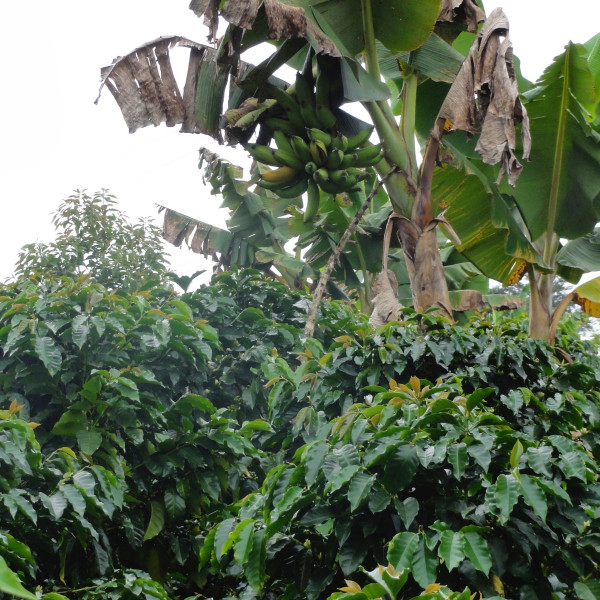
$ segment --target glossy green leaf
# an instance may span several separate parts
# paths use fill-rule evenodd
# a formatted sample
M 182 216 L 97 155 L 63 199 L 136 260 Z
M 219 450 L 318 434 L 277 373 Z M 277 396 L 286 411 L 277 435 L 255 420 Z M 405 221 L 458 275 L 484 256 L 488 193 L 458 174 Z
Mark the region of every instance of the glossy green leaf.
M 52 338 L 45 336 L 47 337 L 37 337 L 35 340 L 35 351 L 38 357 L 43 363 L 50 375 L 55 375 L 61 367 L 62 361 L 62 354 Z
M 181 516 L 185 512 L 186 504 L 185 500 L 175 491 L 171 489 L 165 491 L 164 498 L 164 505 L 166 509 L 167 514 L 171 519 L 175 519 Z
M 463 531 L 464 541 L 464 551 L 466 556 L 477 570 L 482 571 L 486 576 L 488 575 L 492 565 L 491 555 L 487 544 L 483 537 L 478 532 L 466 530 L 468 531 Z
M 390 542 L 387 554 L 387 558 L 389 562 L 393 566 L 396 571 L 400 571 L 410 568 L 413 561 L 413 557 L 419 541 L 419 534 L 408 532 L 402 532 L 395 535 Z
M 528 463 L 535 472 L 541 475 L 545 475 L 548 477 L 552 477 L 552 468 L 553 461 L 552 457 L 553 449 L 549 446 L 540 446 L 538 447 L 531 447 L 527 449 L 526 454 Z
M 511 451 L 510 458 L 510 465 L 512 469 L 515 469 L 519 464 L 522 454 L 523 456 L 524 449 L 522 444 L 518 439 L 514 445 Z
M 584 482 L 586 481 L 586 467 L 583 459 L 580 453 L 576 451 L 571 451 L 566 453 L 561 454 L 558 463 L 559 468 L 561 469 L 567 478 L 577 478 Z
M 98 430 L 87 431 L 89 430 L 80 429 L 76 435 L 79 449 L 86 454 L 91 455 L 99 448 L 102 442 L 102 435 Z
M 587 579 L 584 581 L 577 581 L 574 585 L 575 591 L 580 600 L 600 600 L 600 581 L 597 579 Z
M 426 588 L 430 584 L 435 582 L 437 578 L 436 574 L 437 572 L 438 559 L 436 555 L 428 546 L 426 542 L 426 536 L 422 534 L 419 539 L 413 555 L 412 569 L 412 573 L 416 581 L 422 588 Z
M 369 476 L 366 472 L 360 472 L 356 473 L 350 482 L 348 489 L 348 498 L 350 502 L 350 509 L 353 513 L 367 498 L 371 494 L 376 477 L 373 475 Z
M 472 411 L 476 407 L 482 404 L 487 397 L 494 392 L 494 388 L 489 387 L 485 388 L 481 388 L 477 389 L 472 393 L 467 396 L 467 410 Z
M 460 480 L 463 476 L 468 463 L 467 445 L 461 442 L 457 444 L 451 444 L 448 448 L 448 459 L 453 468 L 453 474 L 456 479 Z
M 519 497 L 519 488 L 517 480 L 511 475 L 506 475 L 499 475 L 493 488 L 492 500 L 495 506 L 498 510 L 500 514 L 500 519 L 502 523 L 506 522 L 510 516 L 511 512 Z
M 254 519 L 247 518 L 240 522 L 237 526 L 235 531 L 236 537 L 234 544 L 234 558 L 240 567 L 244 566 L 248 559 L 252 549 L 254 528 Z
M 399 447 L 387 458 L 385 464 L 383 482 L 386 488 L 389 492 L 394 493 L 406 488 L 411 482 L 418 469 L 419 461 L 414 446 L 406 444 Z
M 163 530 L 165 522 L 163 503 L 157 500 L 152 500 L 150 504 L 151 510 L 150 518 L 144 535 L 143 541 L 147 541 L 157 536 Z
M 475 443 L 468 446 L 467 451 L 469 455 L 473 457 L 473 458 L 482 469 L 487 474 L 491 461 L 491 454 L 488 448 L 484 445 L 480 443 Z
M 445 562 L 447 567 L 450 571 L 457 567 L 465 558 L 465 542 L 463 532 L 455 532 L 451 530 L 447 530 L 442 533 L 438 550 L 439 555 Z
M 519 483 L 520 487 L 520 491 L 526 504 L 528 504 L 539 517 L 545 522 L 548 508 L 547 506 L 546 495 L 539 485 L 537 479 L 528 475 L 522 475 Z
M 251 587 L 258 592 L 263 588 L 265 582 L 266 572 L 266 534 L 264 528 L 254 532 L 252 538 L 252 545 L 249 553 L 249 557 L 245 569 L 245 575 Z
M 214 542 L 214 549 L 217 560 L 220 560 L 223 555 L 231 545 L 229 539 L 235 527 L 235 518 L 229 518 L 222 521 L 217 527 Z
M 37 600 L 37 596 L 25 589 L 22 585 L 18 577 L 8 566 L 2 556 L 0 556 L 0 591 L 18 598 L 24 598 L 27 600 Z

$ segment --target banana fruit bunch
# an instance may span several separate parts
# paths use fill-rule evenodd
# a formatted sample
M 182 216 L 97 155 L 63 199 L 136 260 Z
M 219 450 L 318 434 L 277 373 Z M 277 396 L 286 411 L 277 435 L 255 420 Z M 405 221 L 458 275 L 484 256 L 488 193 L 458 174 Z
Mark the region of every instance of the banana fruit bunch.
M 304 223 L 312 220 L 318 213 L 321 189 L 324 193 L 336 194 L 353 190 L 362 181 L 368 177 L 365 168 L 376 164 L 382 158 L 380 145 L 365 145 L 373 129 L 367 128 L 351 138 L 335 133 L 336 118 L 329 105 L 329 91 L 326 79 L 321 73 L 317 74 L 316 91 L 302 74 L 297 73 L 295 85 L 286 91 L 271 85 L 268 90 L 284 111 L 287 118 L 266 118 L 264 124 L 272 130 L 276 148 L 258 144 L 249 144 L 245 148 L 257 162 L 277 168 L 265 171 L 257 182 L 259 186 L 272 191 L 283 198 L 295 198 L 307 192 L 308 200 L 304 216 Z

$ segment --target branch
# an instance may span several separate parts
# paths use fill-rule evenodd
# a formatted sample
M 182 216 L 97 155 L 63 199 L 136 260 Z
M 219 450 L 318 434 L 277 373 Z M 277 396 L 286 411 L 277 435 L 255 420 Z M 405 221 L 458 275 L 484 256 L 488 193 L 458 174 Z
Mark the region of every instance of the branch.
M 345 246 L 354 233 L 359 223 L 369 206 L 370 202 L 384 182 L 397 169 L 393 169 L 388 172 L 384 178 L 378 180 L 363 204 L 358 211 L 348 226 L 339 242 L 330 257 L 321 275 L 313 296 L 313 300 L 309 309 L 307 320 L 304 331 L 304 335 L 307 339 L 313 337 L 317 314 L 324 294 L 326 285 L 330 278 L 332 272 L 336 265 Z

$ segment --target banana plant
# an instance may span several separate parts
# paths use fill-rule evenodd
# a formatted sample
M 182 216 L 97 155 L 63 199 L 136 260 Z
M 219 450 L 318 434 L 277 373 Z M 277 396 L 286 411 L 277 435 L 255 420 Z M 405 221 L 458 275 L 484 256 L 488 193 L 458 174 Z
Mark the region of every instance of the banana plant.
M 170 126 L 180 123 L 183 131 L 204 133 L 228 142 L 245 144 L 258 131 L 257 145 L 245 145 L 264 164 L 279 167 L 273 172 L 260 172 L 258 183 L 264 187 L 283 184 L 286 195 L 309 193 L 302 225 L 293 230 L 303 244 L 316 235 L 313 248 L 323 247 L 315 260 L 332 251 L 332 241 L 343 233 L 331 231 L 344 225 L 336 210 L 325 211 L 322 219 L 312 219 L 315 205 L 329 206 L 339 200 L 328 173 L 317 167 L 310 182 L 292 180 L 301 167 L 285 148 L 265 152 L 273 132 L 272 106 L 285 109 L 294 85 L 302 119 L 309 124 L 312 116 L 300 98 L 302 77 L 280 93 L 275 71 L 286 63 L 300 68 L 304 59 L 306 78 L 311 78 L 313 62 L 327 70 L 332 96 L 337 96 L 323 116 L 337 132 L 352 138 L 366 127 L 339 107 L 346 102 L 360 102 L 367 109 L 383 148 L 383 155 L 371 146 L 347 154 L 331 152 L 333 162 L 353 158 L 360 167 L 373 167 L 385 185 L 390 204 L 386 215 L 393 211 L 410 283 L 413 305 L 419 311 L 435 306 L 452 319 L 451 301 L 437 242 L 436 227 L 441 224 L 451 231 L 450 224 L 431 202 L 431 178 L 446 120 L 431 112 L 430 123 L 436 130 L 420 170 L 415 146 L 417 90 L 422 79 L 452 80 L 461 63 L 449 43 L 465 28 L 475 33 L 485 14 L 474 0 L 450 1 L 430 0 L 407 0 L 388 2 L 374 0 L 274 0 L 238 5 L 230 0 L 221 5 L 212 0 L 192 3 L 190 8 L 209 23 L 213 37 L 219 15 L 231 24 L 215 49 L 181 37 L 161 38 L 143 46 L 103 70 L 103 81 L 119 104 L 130 130 L 163 122 Z M 169 51 L 179 45 L 190 49 L 189 71 L 183 93 L 179 92 L 168 61 Z M 267 39 L 279 39 L 277 52 L 256 68 L 240 60 L 241 52 Z M 365 198 L 364 176 L 357 173 L 349 180 L 345 174 L 332 182 L 342 190 L 359 184 Z M 304 142 L 314 142 L 317 149 L 311 156 L 319 166 L 319 140 L 304 138 Z M 494 40 L 506 33 L 505 28 L 490 28 Z M 392 97 L 399 92 L 400 102 Z M 302 129 L 294 135 L 302 138 Z
M 584 273 L 600 270 L 599 233 L 595 228 L 600 218 L 600 132 L 598 114 L 599 100 L 594 83 L 599 80 L 600 34 L 584 45 L 570 43 L 522 97 L 530 117 L 532 138 L 531 163 L 525 167 L 514 189 L 495 183 L 488 168 L 478 161 L 472 149 L 461 140 L 444 139 L 445 150 L 456 164 L 469 171 L 461 176 L 455 169 L 440 166 L 435 173 L 433 187 L 434 205 L 448 206 L 446 215 L 461 240 L 458 249 L 486 275 L 507 285 L 527 273 L 530 281 L 530 336 L 553 342 L 558 323 L 570 301 L 576 301 L 589 314 L 600 315 L 600 277 L 580 286 L 557 303 L 552 294 L 553 280 L 558 276 L 575 285 Z

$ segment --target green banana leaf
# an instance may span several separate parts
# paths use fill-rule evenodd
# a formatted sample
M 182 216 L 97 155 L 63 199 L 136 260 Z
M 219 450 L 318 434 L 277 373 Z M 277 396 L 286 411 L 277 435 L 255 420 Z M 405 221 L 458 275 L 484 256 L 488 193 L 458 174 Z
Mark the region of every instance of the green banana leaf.
M 579 286 L 572 292 L 574 301 L 581 306 L 583 311 L 588 314 L 595 317 L 600 317 L 600 277 L 597 277 Z
M 434 81 L 452 83 L 463 62 L 464 58 L 460 53 L 434 32 L 422 46 L 413 52 L 393 52 L 381 44 L 377 44 L 379 63 L 381 74 L 387 79 L 393 80 L 400 90 L 402 79 L 398 65 L 398 60 L 409 63 L 412 69 Z
M 414 50 L 422 45 L 433 32 L 440 6 L 439 0 L 371 0 L 371 5 L 375 38 L 392 51 L 407 51 Z M 316 3 L 299 0 L 297 1 L 287 1 L 286 4 L 304 7 L 307 15 L 333 42 L 344 56 L 352 58 L 364 50 L 364 45 L 361 0 L 326 0 Z
M 600 32 L 584 44 L 585 47 L 588 52 L 588 64 L 594 78 L 596 89 L 598 95 L 595 114 L 596 118 L 596 125 L 600 125 Z
M 518 210 L 511 198 L 490 192 L 483 183 L 484 176 L 479 177 L 471 171 L 464 171 L 448 166 L 435 169 L 432 190 L 432 203 L 438 212 L 446 211 L 444 215 L 461 242 L 457 249 L 485 275 L 506 285 L 511 279 L 512 274 L 522 261 L 539 264 L 541 268 L 546 267 L 528 238 L 526 228 L 522 221 Z
M 531 164 L 526 164 L 514 192 L 515 196 L 534 241 L 550 230 L 563 238 L 574 239 L 592 231 L 600 216 L 600 135 L 592 129 L 590 123 L 596 102 L 596 94 L 593 77 L 588 64 L 585 46 L 570 43 L 562 54 L 545 71 L 537 86 L 525 94 L 527 110 L 530 118 L 532 143 Z
M 581 272 L 587 272 L 600 271 L 600 228 L 596 228 L 593 233 L 584 236 L 575 240 L 570 241 L 563 247 L 559 251 L 556 258 L 558 263 L 567 267 L 577 269 Z

